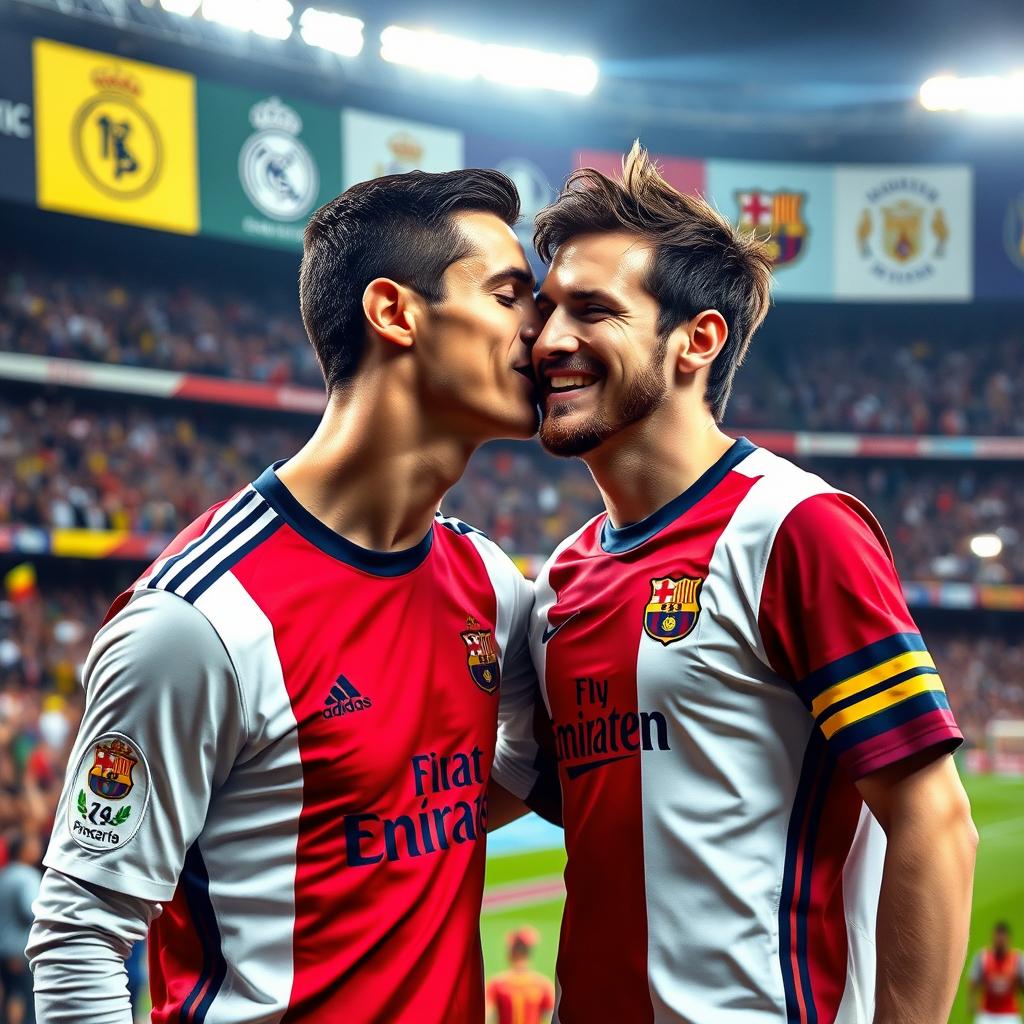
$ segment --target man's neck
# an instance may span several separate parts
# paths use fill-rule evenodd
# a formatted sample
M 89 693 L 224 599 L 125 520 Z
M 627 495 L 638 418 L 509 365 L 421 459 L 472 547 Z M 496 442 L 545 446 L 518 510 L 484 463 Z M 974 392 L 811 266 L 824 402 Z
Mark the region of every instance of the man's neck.
M 657 414 L 627 428 L 584 457 L 601 492 L 612 526 L 618 528 L 645 519 L 690 487 L 729 450 L 735 441 L 720 430 L 710 414 L 694 415 L 692 411 L 663 409 Z
M 278 476 L 303 507 L 336 533 L 365 548 L 380 551 L 396 551 L 415 546 L 429 531 L 442 496 L 461 476 L 477 444 L 448 437 L 431 436 L 420 409 L 406 392 L 385 386 L 384 380 L 361 379 L 358 386 L 344 395 L 334 395 L 316 431 L 307 444 L 278 471 Z

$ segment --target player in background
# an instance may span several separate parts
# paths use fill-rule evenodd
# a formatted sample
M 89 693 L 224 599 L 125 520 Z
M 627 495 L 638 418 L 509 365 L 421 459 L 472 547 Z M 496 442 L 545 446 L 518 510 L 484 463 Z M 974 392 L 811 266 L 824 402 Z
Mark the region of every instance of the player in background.
M 509 970 L 495 976 L 487 986 L 487 1024 L 547 1024 L 554 1008 L 555 991 L 550 979 L 530 967 L 531 953 L 539 941 L 539 935 L 534 928 L 524 927 L 511 932 L 507 938 Z
M 324 372 L 329 400 L 320 426 L 302 450 L 196 520 L 113 606 L 85 665 L 86 710 L 57 816 L 30 943 L 39 1018 L 47 1024 L 130 1024 L 124 961 L 132 944 L 149 934 L 154 1024 L 370 1024 L 432 1024 L 483 1019 L 485 1006 L 479 933 L 488 784 L 515 738 L 496 738 L 499 717 L 532 700 L 533 674 L 525 644 L 531 590 L 508 558 L 480 533 L 435 511 L 477 446 L 494 437 L 531 437 L 538 423 L 527 348 L 539 329 L 529 265 L 513 231 L 520 203 L 512 181 L 492 170 L 390 176 L 354 186 L 314 214 L 306 229 L 300 281 L 301 315 Z
M 537 221 L 537 250 L 552 265 L 537 300 L 546 324 L 532 351 L 542 399 L 541 441 L 553 454 L 584 459 L 608 509 L 562 543 L 538 576 L 530 642 L 555 736 L 568 856 L 565 907 L 557 968 L 560 1024 L 607 1021 L 739 1024 L 945 1024 L 965 954 L 977 833 L 950 751 L 962 741 L 931 658 L 907 609 L 887 544 L 874 518 L 857 499 L 719 427 L 737 368 L 770 303 L 770 262 L 762 243 L 740 234 L 707 203 L 672 189 L 637 145 L 625 161 L 623 183 L 580 169 Z
M 993 929 L 991 946 L 977 953 L 972 963 L 969 976 L 971 1010 L 975 1024 L 1021 1024 L 1020 996 L 1024 991 L 1024 956 L 1011 946 L 1011 928 L 1006 922 L 997 922 Z

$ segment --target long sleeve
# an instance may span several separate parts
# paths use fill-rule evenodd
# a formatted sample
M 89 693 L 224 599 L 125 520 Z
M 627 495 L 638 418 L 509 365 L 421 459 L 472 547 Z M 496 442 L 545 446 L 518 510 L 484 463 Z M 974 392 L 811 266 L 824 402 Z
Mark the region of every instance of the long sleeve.
M 26 951 L 34 976 L 36 1017 L 40 1024 L 132 1024 L 132 1011 L 129 997 L 125 962 L 133 944 L 145 938 L 150 924 L 159 912 L 159 905 L 72 879 L 56 870 L 47 869 L 33 907 L 35 917 Z

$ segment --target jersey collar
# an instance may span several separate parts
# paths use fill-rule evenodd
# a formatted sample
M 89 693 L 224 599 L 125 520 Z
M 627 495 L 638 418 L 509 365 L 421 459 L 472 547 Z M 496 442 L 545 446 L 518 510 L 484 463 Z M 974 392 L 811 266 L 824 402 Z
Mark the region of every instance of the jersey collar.
M 618 554 L 630 551 L 649 540 L 681 516 L 705 497 L 720 483 L 731 470 L 756 449 L 755 445 L 746 438 L 741 437 L 696 481 L 678 496 L 643 520 L 618 528 L 613 527 L 606 516 L 601 528 L 600 541 L 602 549 L 607 553 Z
M 306 510 L 281 481 L 275 471 L 288 460 L 281 460 L 268 467 L 252 485 L 288 524 L 307 541 L 334 558 L 366 573 L 379 576 L 398 576 L 410 572 L 424 562 L 432 547 L 434 533 L 433 525 L 423 539 L 411 548 L 390 552 L 385 552 L 361 547 L 337 533 Z

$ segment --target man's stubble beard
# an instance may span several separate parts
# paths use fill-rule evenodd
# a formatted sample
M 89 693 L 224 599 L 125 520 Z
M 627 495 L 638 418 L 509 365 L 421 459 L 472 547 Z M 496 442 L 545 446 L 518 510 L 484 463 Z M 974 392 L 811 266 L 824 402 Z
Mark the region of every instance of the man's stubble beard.
M 560 407 L 556 401 L 551 412 L 543 417 L 538 438 L 546 450 L 554 455 L 566 457 L 579 456 L 597 447 L 610 437 L 653 413 L 664 401 L 669 390 L 664 376 L 663 365 L 667 344 L 667 335 L 660 340 L 650 362 L 630 383 L 614 417 L 609 417 L 598 411 L 577 424 L 560 426 L 559 421 L 571 413 L 571 404 L 567 403 Z

